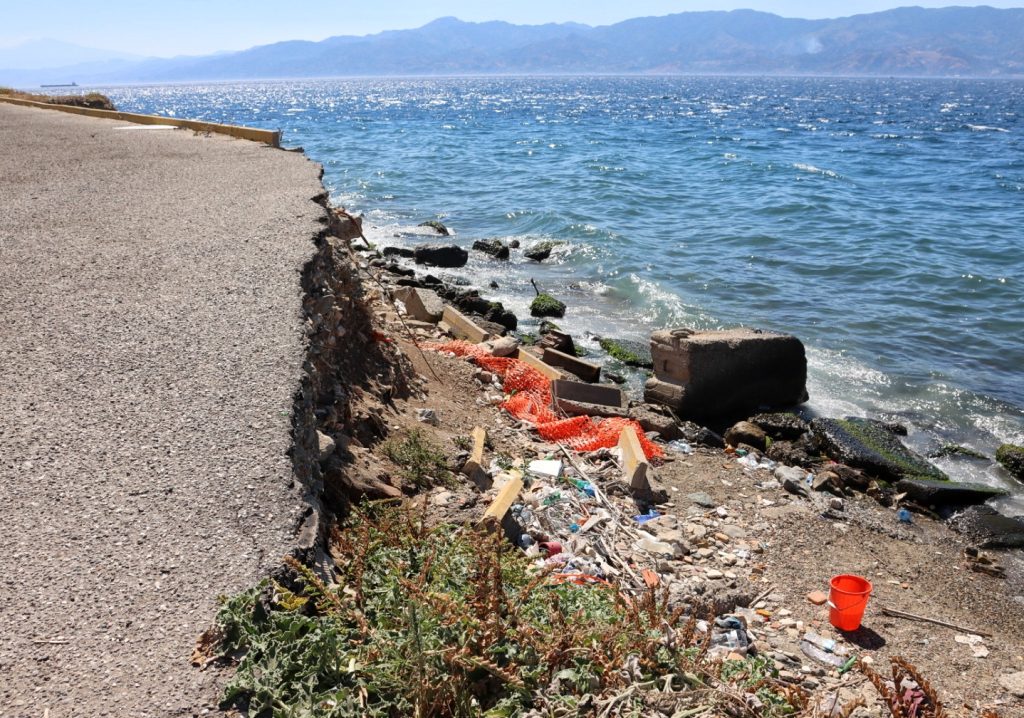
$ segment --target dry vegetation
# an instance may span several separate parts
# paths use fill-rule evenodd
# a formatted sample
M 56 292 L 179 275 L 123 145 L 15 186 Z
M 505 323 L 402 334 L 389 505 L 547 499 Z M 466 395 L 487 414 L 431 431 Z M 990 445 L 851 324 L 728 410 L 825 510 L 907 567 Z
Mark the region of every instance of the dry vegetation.
M 63 95 L 57 96 L 29 93 L 6 87 L 0 87 L 0 97 L 6 97 L 49 104 L 57 104 L 115 111 L 116 108 L 110 99 L 101 93 L 91 92 L 81 95 Z

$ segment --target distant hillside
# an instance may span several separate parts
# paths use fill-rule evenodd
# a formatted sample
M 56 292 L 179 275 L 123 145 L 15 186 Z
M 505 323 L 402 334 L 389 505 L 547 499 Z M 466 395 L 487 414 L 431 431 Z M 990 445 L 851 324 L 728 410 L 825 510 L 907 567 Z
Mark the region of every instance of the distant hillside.
M 829 20 L 789 19 L 748 9 L 729 12 L 689 12 L 660 17 L 639 18 L 604 27 L 569 24 L 522 26 L 501 22 L 467 23 L 454 18 L 442 18 L 417 29 L 386 32 L 364 37 L 340 36 L 318 42 L 290 41 L 217 56 L 122 63 L 106 71 L 83 67 L 80 76 L 71 68 L 26 75 L 0 71 L 0 84 L 43 80 L 55 76 L 96 83 L 350 76 L 409 75 L 585 73 L 681 73 L 966 76 L 1000 77 L 1024 75 L 1024 9 L 995 9 L 987 7 L 928 9 L 914 7 Z

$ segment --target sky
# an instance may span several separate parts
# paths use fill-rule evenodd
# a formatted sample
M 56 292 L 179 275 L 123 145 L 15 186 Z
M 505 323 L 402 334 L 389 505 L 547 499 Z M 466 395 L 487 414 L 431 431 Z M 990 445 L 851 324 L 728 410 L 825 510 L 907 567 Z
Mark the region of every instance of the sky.
M 610 24 L 632 17 L 669 14 L 683 11 L 753 9 L 791 17 L 815 18 L 844 16 L 907 6 L 988 5 L 1001 8 L 1024 7 L 1024 0 L 991 0 L 985 3 L 917 0 L 699 0 L 487 0 L 294 0 L 176 0 L 169 2 L 142 0 L 1 0 L 0 13 L 0 48 L 45 38 L 138 55 L 163 57 L 231 51 L 288 39 L 320 40 L 333 35 L 363 35 L 390 29 L 414 28 L 442 16 L 454 16 L 467 21 L 503 20 L 521 24 L 574 21 L 592 25 Z

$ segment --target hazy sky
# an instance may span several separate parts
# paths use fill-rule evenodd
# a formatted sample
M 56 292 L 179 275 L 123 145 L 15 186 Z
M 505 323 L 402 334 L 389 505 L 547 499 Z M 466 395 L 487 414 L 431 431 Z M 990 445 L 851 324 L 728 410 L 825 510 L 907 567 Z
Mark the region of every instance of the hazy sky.
M 318 39 L 341 34 L 362 35 L 388 29 L 414 28 L 441 16 L 455 16 L 468 21 L 503 20 L 518 23 L 537 23 L 575 21 L 593 25 L 608 24 L 632 17 L 698 10 L 724 10 L 751 8 L 790 17 L 821 18 L 872 12 L 905 5 L 936 7 L 951 5 L 987 5 L 1004 8 L 1024 6 L 1024 0 L 992 0 L 988 3 L 868 0 L 580 0 L 295 0 L 286 3 L 279 0 L 93 0 L 4 0 L 0 16 L 0 46 L 9 46 L 33 39 L 50 38 L 93 47 L 147 55 L 203 54 L 223 50 L 235 50 L 286 39 Z

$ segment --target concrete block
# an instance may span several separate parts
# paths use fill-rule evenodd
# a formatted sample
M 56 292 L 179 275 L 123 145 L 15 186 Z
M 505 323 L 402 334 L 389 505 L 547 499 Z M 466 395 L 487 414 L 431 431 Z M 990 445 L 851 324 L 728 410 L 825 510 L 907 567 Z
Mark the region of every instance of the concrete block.
M 671 406 L 681 418 L 702 421 L 743 419 L 763 408 L 789 408 L 807 400 L 806 385 L 807 363 L 803 344 L 794 336 L 751 329 L 699 332 L 686 329 L 656 331 L 651 338 L 651 351 L 655 375 L 645 386 L 645 400 Z
M 573 416 L 583 415 L 613 417 L 627 417 L 629 413 L 628 402 L 625 395 L 618 387 L 583 383 L 563 379 L 552 381 L 552 396 L 555 406 L 568 415 Z

